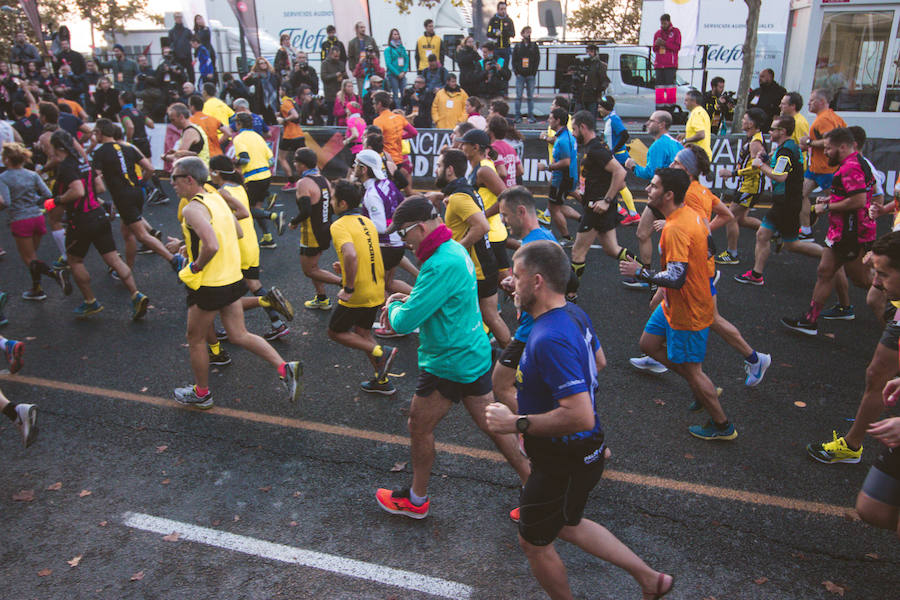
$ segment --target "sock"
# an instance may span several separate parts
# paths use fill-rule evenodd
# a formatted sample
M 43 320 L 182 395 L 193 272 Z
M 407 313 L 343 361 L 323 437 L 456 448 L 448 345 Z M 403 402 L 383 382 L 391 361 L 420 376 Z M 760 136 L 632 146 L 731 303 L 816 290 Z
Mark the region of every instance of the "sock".
M 753 277 L 760 278 L 762 277 L 762 273 L 756 272 L 755 270 L 751 270 L 751 274 Z
M 384 355 L 383 349 L 381 345 L 376 345 L 371 354 L 374 358 L 380 358 Z
M 573 270 L 578 278 L 580 279 L 585 269 L 585 262 L 576 262 L 572 261 L 571 264 Z
M 221 352 L 221 345 L 218 341 L 214 344 L 208 344 L 208 345 L 210 352 L 214 355 L 219 355 Z
M 800 229 L 801 233 L 806 234 L 810 234 L 811 232 L 811 227 L 809 226 L 801 226 Z
M 752 364 L 756 364 L 758 361 L 758 355 L 756 351 L 752 350 L 750 355 L 748 355 L 745 359 L 748 363 Z
M 58 230 L 53 230 L 51 234 L 58 249 L 62 258 L 66 261 L 67 257 L 65 239 L 65 229 L 60 229 Z
M 267 242 L 272 241 L 272 235 L 269 233 L 267 232 L 263 234 L 262 240 Z
M 316 300 L 320 302 L 327 300 L 328 298 L 327 294 L 316 294 Z
M 620 192 L 623 202 L 630 215 L 638 214 L 637 213 L 633 199 L 633 196 L 630 191 L 626 186 Z
M 716 428 L 720 430 L 724 430 L 728 428 L 730 424 L 731 423 L 727 420 L 723 423 L 715 423 Z
M 420 497 L 414 493 L 410 487 L 409 495 L 411 503 L 417 506 L 421 506 L 427 501 L 428 497 Z
M 288 363 L 284 362 L 277 369 L 278 373 L 281 378 L 286 378 L 287 374 L 286 366 L 287 364 Z
M 818 317 L 821 312 L 823 308 L 823 304 L 813 301 L 812 301 L 810 305 L 810 309 L 805 316 L 810 323 L 816 324 Z
M 15 409 L 17 404 L 10 402 L 2 409 L 2 413 L 10 419 L 10 420 L 15 422 L 18 418 L 18 415 Z
M 84 303 L 89 305 L 97 302 L 96 298 L 93 298 L 89 299 L 85 299 Z
M 162 236 L 162 232 L 159 230 L 152 227 L 151 227 L 149 231 L 152 236 L 158 238 Z
M 738 256 L 738 252 L 735 248 L 735 250 L 728 249 L 727 251 L 729 255 L 733 258 L 735 258 Z
M 640 261 L 638 257 L 632 253 L 626 248 L 621 248 L 616 258 L 620 261 L 629 260 L 633 260 L 643 265 L 642 261 Z
M 196 385 L 194 387 L 194 391 L 197 396 L 202 398 L 208 396 L 210 392 L 208 387 L 206 387 L 202 388 Z

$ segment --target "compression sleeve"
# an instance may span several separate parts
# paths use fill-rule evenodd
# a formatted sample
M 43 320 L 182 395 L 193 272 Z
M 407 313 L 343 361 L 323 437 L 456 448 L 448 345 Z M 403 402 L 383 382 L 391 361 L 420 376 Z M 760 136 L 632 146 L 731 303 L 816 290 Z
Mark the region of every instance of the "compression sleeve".
M 291 224 L 295 226 L 310 217 L 311 211 L 311 200 L 309 196 L 303 196 L 296 199 L 298 210 L 298 215 L 291 220 Z
M 249 163 L 250 161 L 249 153 L 245 152 L 241 152 L 237 157 L 237 161 L 239 165 L 245 165 Z
M 663 287 L 675 289 L 680 289 L 684 284 L 686 278 L 687 268 L 687 263 L 671 261 L 667 263 L 667 270 L 658 272 L 643 268 L 637 273 L 637 278 L 643 281 Z

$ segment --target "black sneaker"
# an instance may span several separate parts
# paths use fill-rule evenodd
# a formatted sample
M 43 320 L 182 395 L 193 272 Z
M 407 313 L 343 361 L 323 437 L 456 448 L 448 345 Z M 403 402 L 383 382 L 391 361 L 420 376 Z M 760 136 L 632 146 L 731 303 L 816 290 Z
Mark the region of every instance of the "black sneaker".
M 798 241 L 815 241 L 815 236 L 812 232 L 808 233 L 805 233 L 801 231 L 798 235 Z
M 262 336 L 268 341 L 273 341 L 286 335 L 290 333 L 290 329 L 288 328 L 286 324 L 282 323 L 281 327 L 273 327 L 266 333 Z
M 382 355 L 377 362 L 377 367 L 376 380 L 381 381 L 386 380 L 390 368 L 398 352 L 398 348 L 384 345 L 382 347 Z
M 376 378 L 372 378 L 371 380 L 360 383 L 360 387 L 364 392 L 379 394 L 388 396 L 396 394 L 396 390 L 391 382 L 386 378 L 380 381 Z
M 259 247 L 266 249 L 273 249 L 277 248 L 277 243 L 272 239 L 265 239 L 265 238 L 259 241 Z
M 53 278 L 58 282 L 65 296 L 71 295 L 73 291 L 73 287 L 71 281 L 71 274 L 69 270 L 58 270 L 53 272 Z
M 226 366 L 232 364 L 232 360 L 230 356 L 225 348 L 221 348 L 219 354 L 213 354 L 212 350 L 207 347 L 208 351 L 209 359 L 209 366 Z
M 146 244 L 141 243 L 137 251 L 138 254 L 145 255 L 153 254 L 154 250 L 145 245 Z
M 817 323 L 813 323 L 807 320 L 805 316 L 796 319 L 790 318 L 782 318 L 781 323 L 789 329 L 808 335 L 813 336 L 817 335 L 818 328 Z
M 149 205 L 160 205 L 169 203 L 169 198 L 165 193 L 158 189 L 154 189 L 148 196 L 147 203 Z
M 273 220 L 276 224 L 277 234 L 279 237 L 283 235 L 285 231 L 287 224 L 284 215 L 284 211 L 280 211 L 272 215 L 274 216 Z
M 216 337 L 218 341 L 228 341 L 228 335 L 225 329 L 221 328 L 216 328 L 215 333 L 216 331 Z

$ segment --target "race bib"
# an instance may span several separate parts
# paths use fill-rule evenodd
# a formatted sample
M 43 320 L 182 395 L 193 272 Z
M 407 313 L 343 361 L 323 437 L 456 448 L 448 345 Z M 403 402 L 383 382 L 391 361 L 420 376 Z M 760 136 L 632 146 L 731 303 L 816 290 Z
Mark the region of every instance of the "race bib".
M 452 109 L 454 105 L 454 101 L 452 100 L 447 100 L 446 104 L 446 108 L 451 109 Z
M 755 105 L 759 103 L 759 96 L 755 96 L 750 102 L 750 104 Z
M 405 58 L 403 57 L 399 57 L 397 63 L 398 63 L 398 67 L 403 68 L 405 65 Z
M 524 57 L 523 59 L 522 57 L 522 68 L 524 69 L 528 69 L 530 60 L 528 57 Z
M 120 73 L 117 73 L 117 81 L 120 82 L 124 82 L 124 75 L 122 72 L 118 72 Z
M 95 93 L 96 89 L 96 86 L 94 85 L 89 85 L 89 93 L 91 94 Z
M 163 81 L 165 82 L 169 82 L 171 79 L 170 75 L 167 72 L 164 76 Z

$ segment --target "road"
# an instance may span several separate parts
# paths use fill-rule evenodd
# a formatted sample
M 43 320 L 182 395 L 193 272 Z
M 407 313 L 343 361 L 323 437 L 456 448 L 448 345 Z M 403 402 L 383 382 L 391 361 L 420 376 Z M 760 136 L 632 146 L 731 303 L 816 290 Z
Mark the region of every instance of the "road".
M 374 502 L 375 488 L 407 485 L 410 474 L 406 418 L 416 376 L 416 336 L 401 340 L 393 374 L 398 393 L 389 398 L 361 393 L 357 384 L 370 375 L 364 356 L 331 343 L 324 334 L 328 313 L 304 311 L 301 303 L 314 292 L 298 266 L 296 231 L 284 235 L 275 251 L 263 250 L 263 284 L 279 286 L 298 308 L 291 335 L 274 344 L 285 358 L 304 361 L 306 386 L 300 405 L 289 405 L 272 369 L 254 356 L 229 346 L 236 364 L 212 371 L 216 407 L 206 413 L 182 409 L 171 400 L 171 388 L 190 382 L 183 293 L 167 264 L 155 256 L 137 257 L 138 286 L 150 296 L 152 308 L 144 322 L 130 322 L 127 291 L 107 276 L 96 253 L 86 260 L 105 311 L 82 323 L 71 316 L 79 294 L 66 298 L 49 283 L 47 302 L 29 304 L 18 297 L 30 281 L 5 227 L 0 242 L 10 253 L 0 262 L 3 289 L 11 293 L 5 336 L 27 340 L 26 365 L 19 375 L 0 378 L 1 389 L 14 400 L 39 403 L 40 437 L 27 452 L 9 421 L 0 422 L 1 598 L 56 598 L 541 598 L 506 514 L 517 502 L 517 478 L 460 407 L 455 407 L 436 432 L 440 445 L 430 489 L 432 514 L 415 522 L 383 513 Z M 686 410 L 691 400 L 687 385 L 672 373 L 650 378 L 628 367 L 646 318 L 649 295 L 621 287 L 615 262 L 594 249 L 590 254 L 579 302 L 591 316 L 609 361 L 597 401 L 613 456 L 585 514 L 606 526 L 654 567 L 677 576 L 672 599 L 830 599 L 896 600 L 900 586 L 896 536 L 860 523 L 851 506 L 880 445 L 868 439 L 862 464 L 827 466 L 809 460 L 803 446 L 847 429 L 862 391 L 865 367 L 881 332 L 859 289 L 851 291 L 858 315 L 854 322 L 826 322 L 815 339 L 782 330 L 778 318 L 803 311 L 815 280 L 815 261 L 787 254 L 773 255 L 763 288 L 741 286 L 730 278 L 746 269 L 754 238 L 746 231 L 740 235 L 744 264 L 723 269 L 718 306 L 757 350 L 773 353 L 773 366 L 755 390 L 743 386 L 742 358 L 717 338 L 711 338 L 706 366 L 740 435 L 734 443 L 710 443 L 690 438 L 686 427 L 701 420 Z M 639 589 L 626 573 L 562 543 L 558 544 L 577 598 L 639 598 Z M 170 234 L 177 233 L 173 204 L 146 210 L 149 220 Z M 260 312 L 247 314 L 248 327 L 262 333 L 268 322 Z M 619 230 L 620 243 L 636 249 L 634 228 Z M 44 240 L 39 256 L 53 261 L 52 241 Z M 507 302 L 503 312 L 511 323 L 514 309 Z

